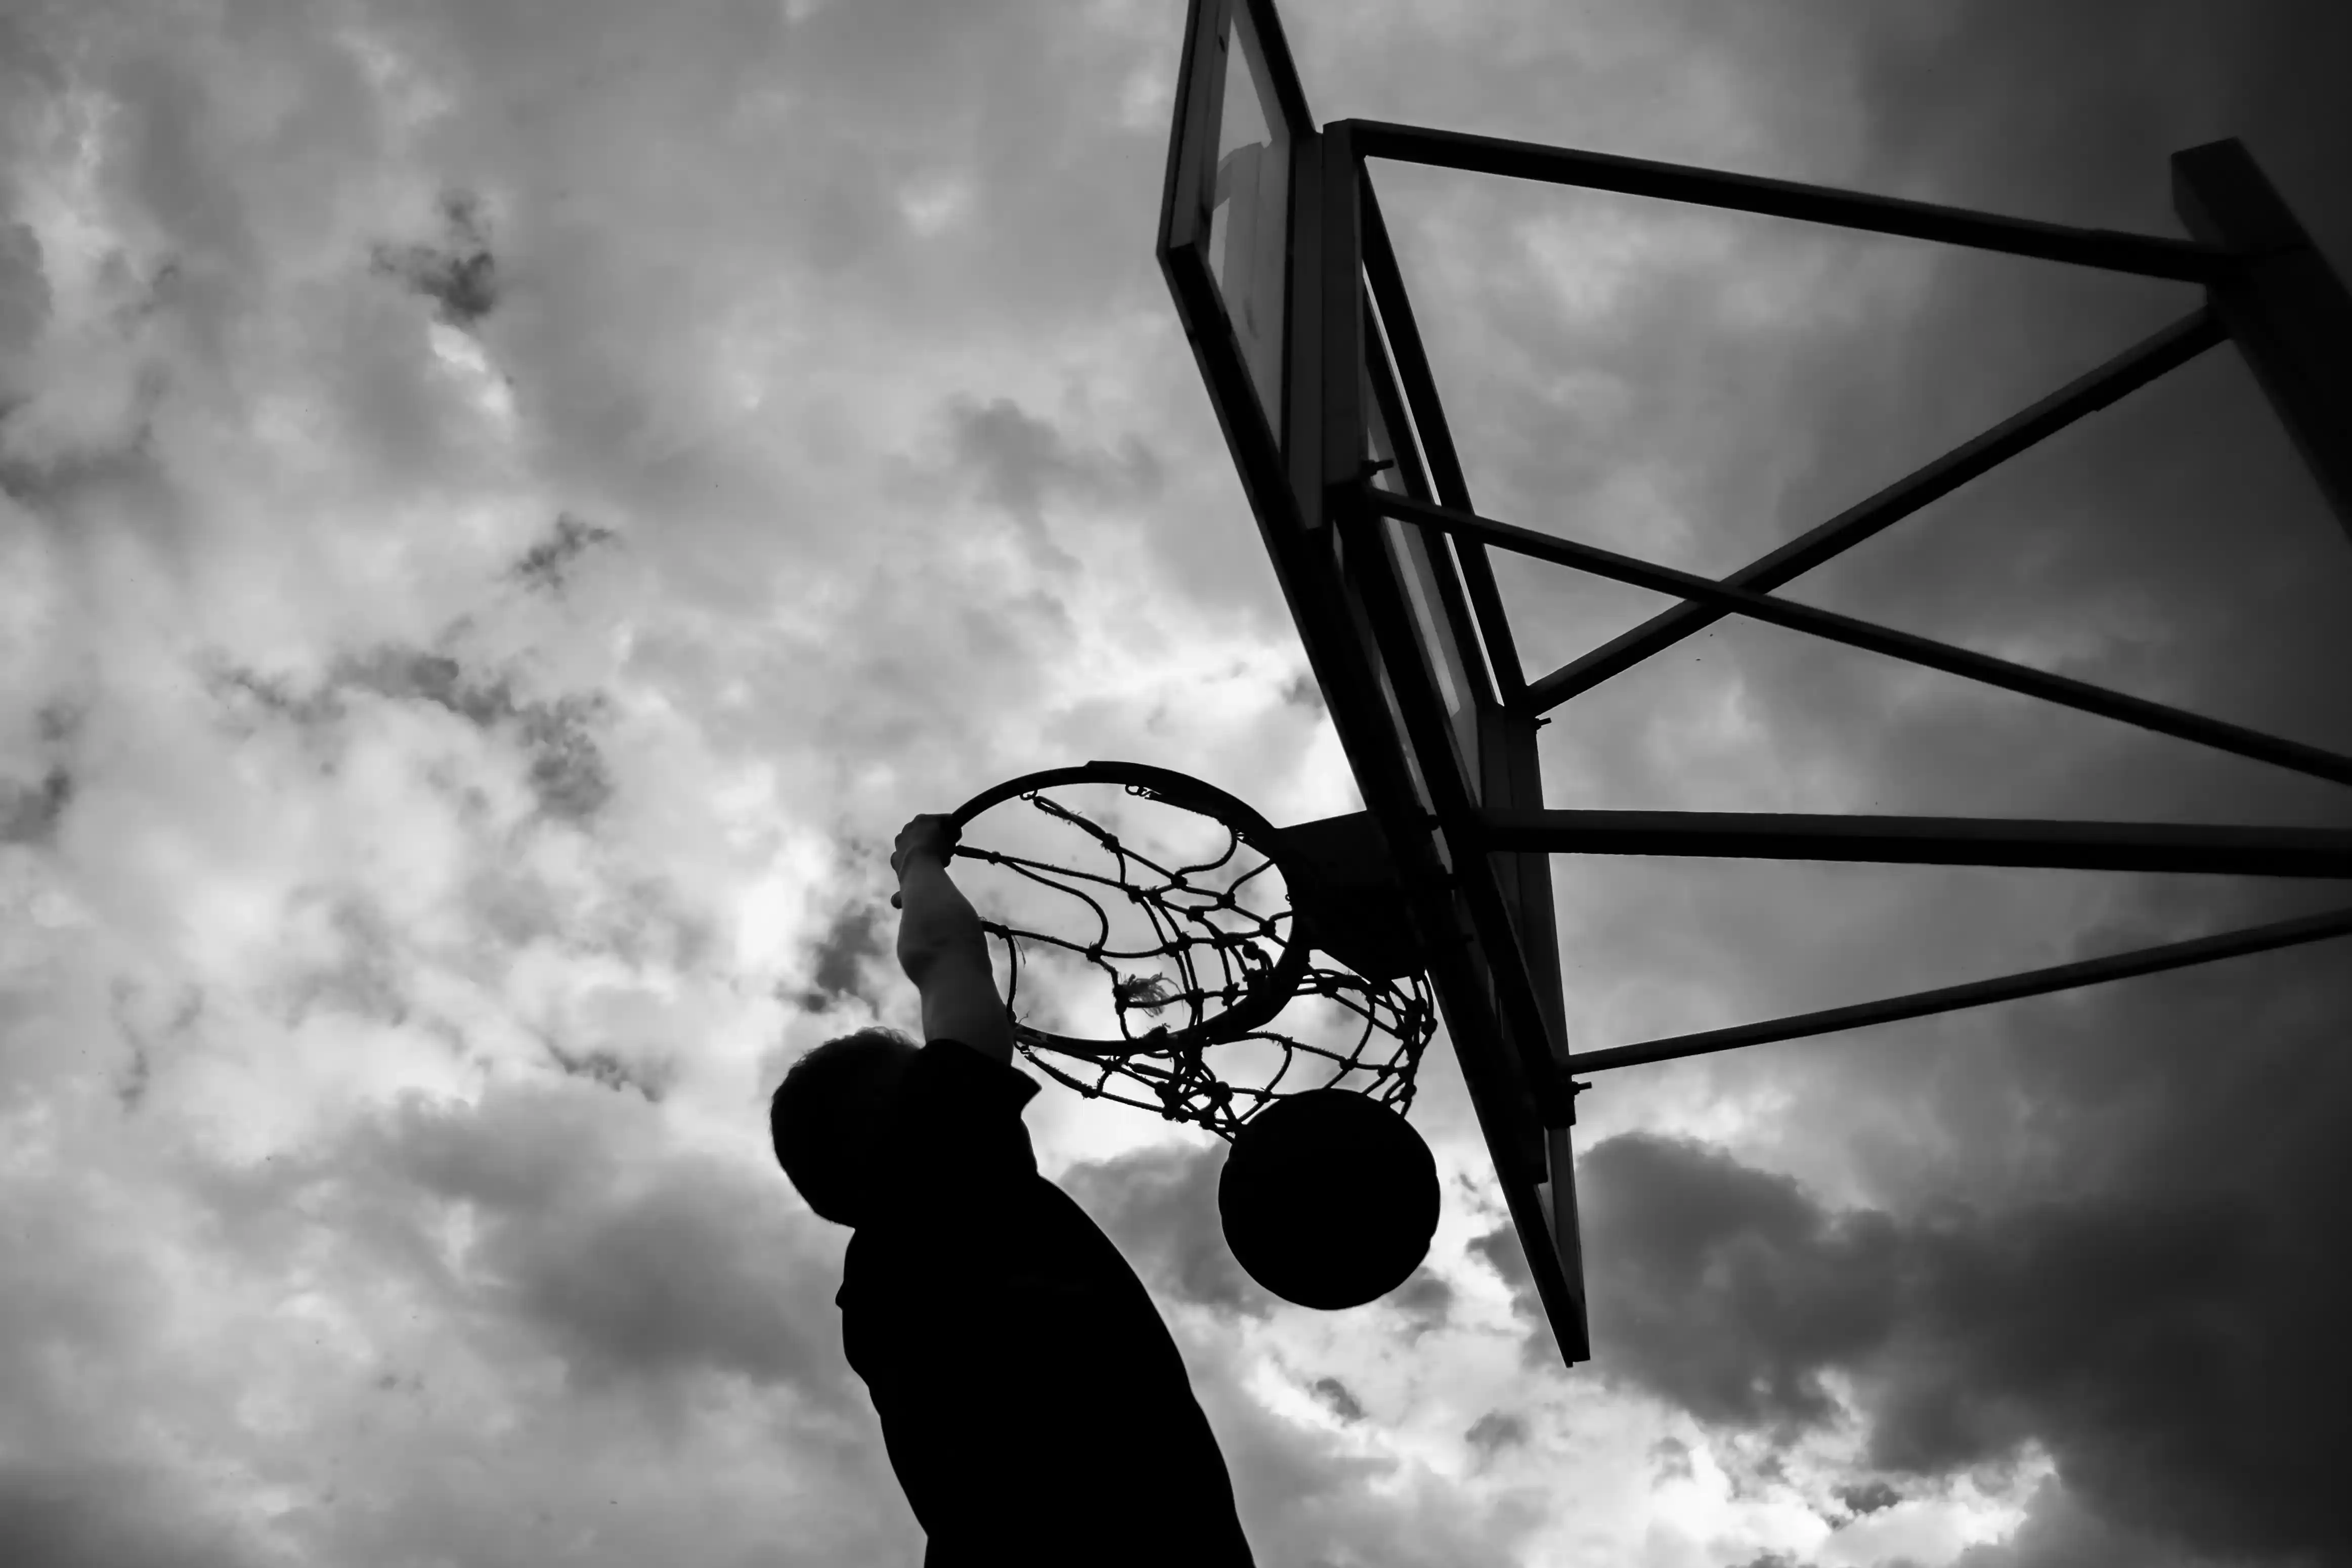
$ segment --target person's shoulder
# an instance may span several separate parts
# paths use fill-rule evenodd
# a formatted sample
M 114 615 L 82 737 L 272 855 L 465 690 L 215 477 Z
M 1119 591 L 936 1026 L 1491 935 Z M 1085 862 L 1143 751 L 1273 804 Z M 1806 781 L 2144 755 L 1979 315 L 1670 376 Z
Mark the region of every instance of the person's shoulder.
M 929 1040 L 919 1050 L 898 1089 L 893 1131 L 895 1158 L 907 1172 L 950 1170 L 964 1173 L 959 1182 L 977 1183 L 1036 1168 L 1022 1113 L 1041 1086 L 1025 1073 L 976 1051 L 950 1036 Z
M 929 1088 L 934 1085 L 951 1085 L 964 1092 L 986 1094 L 994 1099 L 1008 1100 L 1017 1109 L 1038 1092 L 1039 1084 L 1024 1072 L 951 1036 L 929 1039 L 919 1051 L 909 1082 L 910 1088 Z

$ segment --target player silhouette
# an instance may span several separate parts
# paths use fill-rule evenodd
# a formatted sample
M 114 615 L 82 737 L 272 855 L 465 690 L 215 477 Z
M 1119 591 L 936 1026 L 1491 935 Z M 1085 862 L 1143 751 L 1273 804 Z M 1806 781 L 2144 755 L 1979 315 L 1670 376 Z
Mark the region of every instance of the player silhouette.
M 1078 1205 L 1038 1172 L 1021 1111 L 1038 1084 L 1012 1066 L 1013 1037 L 979 920 L 945 869 L 957 833 L 950 817 L 919 815 L 898 835 L 891 862 L 901 885 L 897 957 L 919 993 L 925 1046 L 879 1027 L 825 1041 L 795 1062 L 771 1101 L 772 1137 L 782 1169 L 818 1215 L 854 1228 L 838 1297 L 845 1359 L 869 1387 L 896 1475 L 929 1540 L 925 1566 L 1123 1564 L 1244 1568 L 1252 1562 L 1223 1460 L 1169 1331 L 1130 1266 Z

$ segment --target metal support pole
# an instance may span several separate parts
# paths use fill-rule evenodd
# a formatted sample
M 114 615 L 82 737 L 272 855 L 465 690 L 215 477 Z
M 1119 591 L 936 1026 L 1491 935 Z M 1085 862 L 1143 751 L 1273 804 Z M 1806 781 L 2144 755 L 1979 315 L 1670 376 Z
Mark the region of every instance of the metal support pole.
M 1529 1267 L 1566 1360 L 1572 1364 L 1590 1356 L 1581 1261 L 1542 1205 L 1545 1184 L 1558 1178 L 1547 1129 L 1572 1119 L 1573 1091 L 1559 1080 L 1530 969 L 1504 956 L 1518 941 L 1498 888 L 1472 877 L 1441 889 L 1427 880 L 1439 842 L 1454 857 L 1476 811 L 1457 780 L 1441 773 L 1426 781 L 1433 797 L 1424 801 L 1404 778 L 1407 753 L 1376 744 L 1366 755 L 1385 754 L 1373 776 L 1362 778 L 1367 805 L 1389 839 L 1423 939 L 1433 945 L 1430 963 L 1457 1052 L 1485 1067 L 1464 1075 L 1515 1224 L 1530 1244 Z M 1343 125 L 1331 127 L 1300 165 L 1314 164 L 1311 216 L 1294 229 L 1295 276 L 1312 279 L 1319 302 L 1313 336 L 1304 344 L 1319 366 L 1312 395 L 1295 405 L 1291 428 L 1308 530 L 1299 544 L 1320 552 L 1360 588 L 1361 611 L 1391 642 L 1412 620 L 1380 534 L 1382 525 L 1362 509 L 1362 468 L 1370 424 L 1363 386 L 1368 366 L 1360 248 L 1361 164 Z M 1453 743 L 1427 669 L 1408 659 L 1393 671 L 1394 710 L 1423 748 Z M 1350 653 L 1334 714 L 1387 685 Z M 1491 992 L 1460 939 L 1474 936 L 1495 957 Z M 1422 819 L 1423 809 L 1439 818 L 1437 837 Z
M 1814 185 L 1570 149 L 1382 122 L 1346 121 L 1361 155 L 1716 206 L 2183 281 L 2210 282 L 2226 275 L 2231 263 L 2226 250 L 2190 241 L 2064 226 Z
M 1489 850 L 2002 867 L 2309 878 L 2352 878 L 2352 830 L 1956 817 L 1489 808 L 1480 815 Z
M 1369 175 L 1359 164 L 1365 278 L 1389 339 L 1400 387 L 1418 436 L 1433 492 L 1442 504 L 1466 510 L 1472 506 L 1464 473 L 1385 223 Z M 1522 662 L 1485 547 L 1465 541 L 1457 552 L 1467 593 L 1477 618 L 1479 639 L 1503 706 L 1516 709 L 1523 700 L 1526 683 Z
M 2214 305 L 2346 531 L 2352 534 L 2352 296 L 2240 141 L 2227 140 L 2180 152 L 2172 160 L 2176 209 L 2189 230 L 2206 242 L 2242 253 L 2242 265 L 2210 286 Z

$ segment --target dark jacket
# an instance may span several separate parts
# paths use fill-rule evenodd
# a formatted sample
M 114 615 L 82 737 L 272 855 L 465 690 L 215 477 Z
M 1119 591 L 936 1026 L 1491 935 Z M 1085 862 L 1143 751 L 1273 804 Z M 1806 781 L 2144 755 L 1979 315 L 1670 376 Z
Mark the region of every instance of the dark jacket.
M 1076 1204 L 1040 1174 L 1020 1111 L 1039 1087 L 1033 1079 L 955 1041 L 930 1041 L 903 1079 L 886 1138 L 887 1187 L 848 1246 L 839 1304 L 846 1358 L 870 1389 L 896 1473 L 929 1540 L 926 1566 L 1115 1564 L 1245 1568 L 1252 1563 L 1224 1463 L 1166 1325 L 1124 1257 Z

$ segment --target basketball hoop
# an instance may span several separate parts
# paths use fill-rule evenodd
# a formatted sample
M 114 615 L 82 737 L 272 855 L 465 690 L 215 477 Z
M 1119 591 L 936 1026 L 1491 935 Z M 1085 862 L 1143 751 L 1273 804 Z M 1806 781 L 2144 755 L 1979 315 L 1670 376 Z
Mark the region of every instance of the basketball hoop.
M 950 816 L 960 835 L 953 855 L 1012 874 L 1023 891 L 1060 900 L 1060 930 L 1016 922 L 976 896 L 985 929 L 1008 952 L 1007 1004 L 1018 1048 L 1045 1074 L 1078 1091 L 1204 1127 L 1234 1145 L 1220 1195 L 1228 1239 L 1255 1279 L 1284 1299 L 1324 1309 L 1361 1304 L 1396 1287 L 1425 1254 L 1439 1197 L 1433 1161 L 1404 1117 L 1437 1016 L 1402 901 L 1392 898 L 1383 853 L 1361 816 L 1278 829 L 1242 800 L 1191 776 L 1145 764 L 1099 761 L 1020 776 L 982 792 Z M 1108 986 L 1109 1033 L 1044 1028 L 1022 1018 L 1023 967 L 1044 955 L 1092 971 Z M 1189 857 L 1159 856 L 1067 802 L 1083 786 L 1117 786 L 1121 795 L 1208 819 L 1223 831 Z M 986 812 L 1024 802 L 1063 836 L 1054 857 L 989 847 L 968 831 Z M 1256 1065 L 1250 1078 L 1222 1071 L 1212 1058 Z M 1122 940 L 1113 909 L 1137 931 Z

